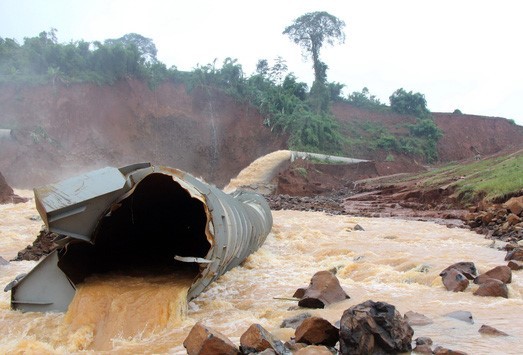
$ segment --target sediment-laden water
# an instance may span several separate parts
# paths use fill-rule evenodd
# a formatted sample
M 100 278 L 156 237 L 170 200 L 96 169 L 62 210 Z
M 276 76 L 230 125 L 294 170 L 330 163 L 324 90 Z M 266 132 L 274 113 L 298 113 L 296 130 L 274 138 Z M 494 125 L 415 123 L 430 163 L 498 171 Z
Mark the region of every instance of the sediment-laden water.
M 315 271 L 335 268 L 341 284 L 351 298 L 322 310 L 309 311 L 334 322 L 340 319 L 345 308 L 369 300 L 390 302 L 403 314 L 409 310 L 424 314 L 434 321 L 432 325 L 414 327 L 414 337 L 429 336 L 439 345 L 473 354 L 518 354 L 523 352 L 521 341 L 523 334 L 523 272 L 514 271 L 508 299 L 473 296 L 476 285 L 471 284 L 465 292 L 455 293 L 446 291 L 438 275 L 441 270 L 458 261 L 473 261 L 481 273 L 498 265 L 505 265 L 503 252 L 490 247 L 491 241 L 465 229 L 451 228 L 429 222 L 363 218 L 347 216 L 331 216 L 318 212 L 274 211 L 274 228 L 265 244 L 239 267 L 228 272 L 187 305 L 186 316 L 179 318 L 185 311 L 177 305 L 177 295 L 184 294 L 183 287 L 161 277 L 146 279 L 124 277 L 119 280 L 93 277 L 89 285 L 78 294 L 86 293 L 86 298 L 77 297 L 67 313 L 24 313 L 10 310 L 10 292 L 0 294 L 0 353 L 74 353 L 85 349 L 94 351 L 105 350 L 123 353 L 185 353 L 182 343 L 195 322 L 200 321 L 230 337 L 235 343 L 251 323 L 259 323 L 281 339 L 288 340 L 294 330 L 278 328 L 282 320 L 304 311 L 295 308 L 296 302 L 278 298 L 291 297 L 296 289 L 307 285 Z M 23 204 L 0 206 L 0 255 L 7 259 L 14 258 L 16 252 L 32 242 L 41 227 L 41 221 L 34 221 L 29 218 L 35 216 L 34 201 Z M 17 275 L 33 268 L 36 262 L 21 261 L 0 267 L 0 284 L 5 285 Z M 458 310 L 470 311 L 474 318 L 474 325 L 447 317 L 447 313 Z M 508 337 L 481 336 L 478 330 L 483 323 L 508 333 Z M 361 225 L 365 231 L 353 231 L 355 224 Z M 30 197 L 30 191 L 16 191 Z M 136 316 L 130 317 L 134 309 Z

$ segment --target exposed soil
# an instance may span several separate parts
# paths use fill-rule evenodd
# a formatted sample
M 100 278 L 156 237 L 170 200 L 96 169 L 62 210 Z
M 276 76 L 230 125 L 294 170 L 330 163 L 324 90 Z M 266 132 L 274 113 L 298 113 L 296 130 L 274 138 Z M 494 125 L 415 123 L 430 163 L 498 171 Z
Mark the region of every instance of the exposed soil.
M 106 166 L 120 166 L 145 161 L 158 165 L 171 166 L 191 173 L 219 186 L 223 186 L 243 168 L 260 156 L 285 147 L 286 138 L 272 133 L 263 123 L 263 118 L 255 108 L 247 104 L 239 103 L 229 96 L 219 91 L 201 86 L 188 93 L 183 85 L 164 84 L 152 92 L 145 83 L 134 80 L 125 80 L 110 86 L 99 86 L 92 84 L 83 84 L 23 87 L 11 85 L 0 86 L 0 129 L 11 130 L 10 136 L 0 138 L 0 169 L 13 187 L 26 188 L 48 184 L 79 173 Z
M 15 194 L 13 190 L 7 183 L 4 177 L 0 171 L 0 204 L 15 203 L 21 203 L 26 202 L 29 200 L 27 198 L 21 197 Z
M 308 162 L 299 161 L 294 163 L 278 176 L 278 187 L 275 195 L 268 197 L 272 209 L 292 209 L 308 211 L 324 211 L 330 214 L 346 214 L 369 217 L 398 217 L 407 219 L 426 220 L 431 220 L 452 226 L 463 225 L 461 219 L 468 211 L 459 207 L 452 195 L 452 189 L 439 188 L 430 190 L 423 190 L 413 182 L 381 185 L 378 172 L 373 162 L 350 165 L 337 165 L 315 164 Z
M 61 84 L 40 86 L 0 85 L 0 152 L 0 169 L 11 186 L 19 188 L 30 188 L 51 183 L 72 175 L 109 165 L 120 166 L 143 161 L 174 167 L 202 177 L 207 181 L 221 187 L 256 158 L 279 149 L 286 149 L 286 137 L 274 134 L 263 123 L 263 118 L 255 107 L 240 102 L 220 91 L 206 87 L 197 87 L 190 92 L 181 84 L 165 83 L 152 92 L 144 82 L 128 79 L 109 86 L 99 86 L 92 84 Z M 507 119 L 468 115 L 434 113 L 435 121 L 445 134 L 437 146 L 441 162 L 460 160 L 478 155 L 488 155 L 523 145 L 523 127 L 511 124 Z M 405 123 L 414 123 L 414 117 L 359 108 L 343 103 L 334 103 L 333 112 L 342 127 L 349 127 L 359 122 L 378 122 L 392 131 L 406 131 Z M 370 150 L 362 146 L 349 153 L 353 157 L 373 160 L 379 175 L 418 171 L 421 165 L 412 158 L 378 149 Z

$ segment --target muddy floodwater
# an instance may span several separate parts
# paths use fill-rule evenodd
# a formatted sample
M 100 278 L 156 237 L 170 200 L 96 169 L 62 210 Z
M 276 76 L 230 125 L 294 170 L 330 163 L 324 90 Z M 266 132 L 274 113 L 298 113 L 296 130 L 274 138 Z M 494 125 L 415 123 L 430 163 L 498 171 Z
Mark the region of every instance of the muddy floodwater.
M 253 323 L 259 323 L 285 342 L 293 335 L 293 330 L 278 328 L 282 320 L 305 311 L 296 308 L 296 301 L 281 299 L 291 297 L 296 289 L 307 285 L 315 272 L 335 268 L 341 284 L 351 298 L 322 310 L 309 311 L 334 323 L 341 318 L 343 311 L 353 305 L 369 300 L 390 302 L 403 314 L 408 311 L 422 313 L 433 320 L 433 324 L 414 327 L 414 338 L 424 336 L 432 338 L 435 346 L 439 345 L 471 354 L 523 354 L 523 271 L 514 271 L 508 299 L 472 296 L 477 285 L 471 284 L 465 292 L 455 293 L 446 291 L 438 275 L 441 270 L 458 261 L 473 261 L 481 273 L 499 265 L 505 265 L 503 252 L 491 247 L 491 241 L 465 229 L 451 228 L 429 222 L 406 221 L 395 219 L 376 219 L 345 216 L 331 216 L 318 212 L 274 211 L 274 228 L 265 244 L 239 267 L 228 272 L 192 301 L 179 303 L 177 297 L 187 291 L 179 283 L 160 277 L 150 279 L 126 276 L 120 279 L 94 277 L 89 287 L 78 293 L 85 296 L 75 298 L 67 313 L 24 313 L 10 310 L 10 292 L 2 292 L 0 299 L 0 353 L 64 353 L 109 351 L 118 353 L 185 353 L 182 343 L 195 322 L 199 321 L 222 332 L 238 345 L 241 334 Z M 34 218 L 37 214 L 32 200 L 27 203 L 15 205 L 0 205 L 0 255 L 8 260 L 16 256 L 17 251 L 33 241 L 43 222 Z M 3 287 L 19 274 L 27 272 L 35 266 L 36 262 L 22 261 L 0 267 L 0 283 Z M 508 333 L 508 337 L 481 336 L 478 330 L 484 323 Z M 460 310 L 470 311 L 475 319 L 473 324 L 447 317 L 447 313 Z M 24 196 L 31 196 L 30 191 L 15 191 Z M 354 231 L 356 223 L 363 227 L 365 231 Z

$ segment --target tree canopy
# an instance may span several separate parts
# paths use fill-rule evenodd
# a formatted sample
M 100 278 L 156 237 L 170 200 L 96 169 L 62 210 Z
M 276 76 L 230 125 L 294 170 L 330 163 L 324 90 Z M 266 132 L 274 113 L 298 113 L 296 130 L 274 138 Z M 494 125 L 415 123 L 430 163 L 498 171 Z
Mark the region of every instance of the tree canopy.
M 411 91 L 408 92 L 401 88 L 397 90 L 389 97 L 391 109 L 396 112 L 402 114 L 408 114 L 416 116 L 418 118 L 425 118 L 429 116 L 430 112 L 427 107 L 427 103 L 424 95 L 420 93 L 414 93 Z
M 283 34 L 288 35 L 293 42 L 299 45 L 302 49 L 305 57 L 311 56 L 313 61 L 313 65 L 315 77 L 315 81 L 322 82 L 322 77 L 326 75 L 323 67 L 325 64 L 320 61 L 320 51 L 324 44 L 333 45 L 337 43 L 342 44 L 345 40 L 345 34 L 343 30 L 345 26 L 345 22 L 326 12 L 321 12 L 315 12 L 307 13 L 299 17 L 289 26 L 284 29 Z

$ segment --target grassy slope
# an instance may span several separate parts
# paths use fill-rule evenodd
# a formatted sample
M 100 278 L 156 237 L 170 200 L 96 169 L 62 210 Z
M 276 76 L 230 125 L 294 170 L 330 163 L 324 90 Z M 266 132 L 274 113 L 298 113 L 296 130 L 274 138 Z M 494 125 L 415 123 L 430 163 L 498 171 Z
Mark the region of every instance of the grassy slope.
M 421 174 L 405 176 L 399 176 L 381 179 L 381 183 L 386 183 L 417 182 L 418 186 L 428 189 L 444 186 L 455 187 L 455 194 L 463 204 L 474 203 L 482 199 L 488 202 L 502 202 L 510 197 L 523 194 L 523 149 L 514 153 L 508 155 L 492 157 L 478 161 L 453 163 L 443 166 Z

